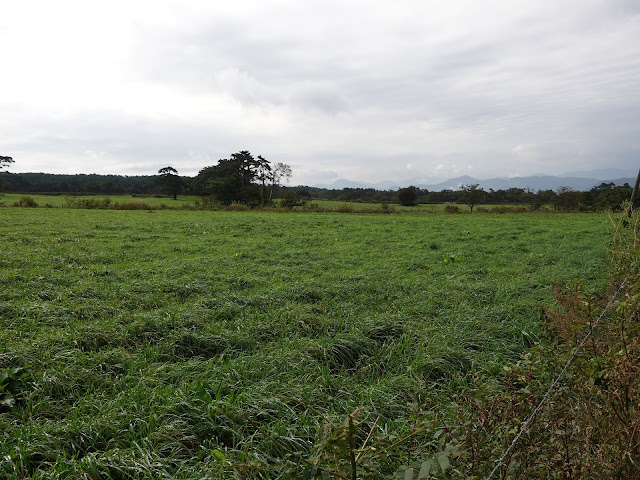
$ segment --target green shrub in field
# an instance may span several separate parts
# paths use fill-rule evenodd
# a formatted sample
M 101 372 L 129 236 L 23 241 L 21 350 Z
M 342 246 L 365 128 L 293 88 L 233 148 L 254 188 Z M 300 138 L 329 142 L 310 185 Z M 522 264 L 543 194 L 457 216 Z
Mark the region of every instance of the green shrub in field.
M 194 203 L 194 208 L 197 210 L 221 210 L 222 205 L 215 197 L 211 196 L 205 196 L 200 200 L 196 200 Z
M 447 203 L 446 205 L 445 203 L 444 211 L 447 213 L 458 213 L 460 212 L 460 208 L 456 205 Z
M 97 198 L 80 198 L 69 196 L 65 196 L 62 206 L 64 208 L 87 209 L 107 209 L 111 207 L 112 203 L 109 197 L 103 199 Z
M 343 203 L 339 205 L 338 206 L 336 210 L 341 213 L 351 213 L 355 211 L 355 207 L 352 204 L 348 203 Z
M 18 201 L 13 204 L 14 207 L 22 207 L 33 208 L 38 207 L 38 204 L 32 197 L 28 196 L 23 196 L 25 197 L 21 197 Z
M 246 205 L 238 203 L 232 203 L 226 207 L 226 210 L 231 211 L 245 211 L 251 209 Z
M 506 206 L 500 205 L 502 206 L 495 206 L 491 208 L 491 213 L 525 213 L 528 211 L 526 207 L 520 206 Z
M 142 201 L 130 201 L 132 202 L 118 203 L 114 204 L 113 208 L 117 210 L 152 210 L 155 208 L 146 202 Z

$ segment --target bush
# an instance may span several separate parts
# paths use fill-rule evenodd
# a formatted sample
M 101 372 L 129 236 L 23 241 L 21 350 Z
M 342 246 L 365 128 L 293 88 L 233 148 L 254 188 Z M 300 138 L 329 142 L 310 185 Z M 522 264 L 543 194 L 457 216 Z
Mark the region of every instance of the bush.
M 112 203 L 110 198 L 98 199 L 100 198 L 77 198 L 69 196 L 66 196 L 62 204 L 63 208 L 88 209 L 106 209 L 111 208 Z
M 131 202 L 121 203 L 116 203 L 114 206 L 115 209 L 120 210 L 153 210 L 153 207 L 147 203 L 142 201 L 135 201 Z
M 237 203 L 233 203 L 226 207 L 227 210 L 232 211 L 245 211 L 250 209 L 247 205 Z
M 495 206 L 491 208 L 491 213 L 525 213 L 527 212 L 527 208 L 522 206 Z
M 402 188 L 397 191 L 397 198 L 399 203 L 404 206 L 417 206 L 417 188 L 413 186 L 409 186 L 411 187 Z
M 350 213 L 354 211 L 355 210 L 354 206 L 348 203 L 342 203 L 337 207 L 337 211 L 343 213 Z
M 37 203 L 32 197 L 28 196 L 23 196 L 25 197 L 21 197 L 18 201 L 13 204 L 14 207 L 25 207 L 32 208 L 39 207 Z
M 290 190 L 286 190 L 283 194 L 280 202 L 280 206 L 284 208 L 292 208 L 296 206 L 302 206 L 306 205 L 306 200 L 302 199 L 298 193 L 294 191 Z
M 460 212 L 460 208 L 456 205 L 450 204 L 445 204 L 444 211 L 447 213 L 458 213 Z

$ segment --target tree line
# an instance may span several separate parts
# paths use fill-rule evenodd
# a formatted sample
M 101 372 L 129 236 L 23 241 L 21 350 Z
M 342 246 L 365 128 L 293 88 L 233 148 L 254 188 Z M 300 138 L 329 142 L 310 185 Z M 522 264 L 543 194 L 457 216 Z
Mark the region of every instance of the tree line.
M 285 187 L 281 185 L 292 177 L 291 167 L 283 163 L 271 163 L 260 155 L 254 157 L 249 151 L 243 150 L 202 169 L 195 177 L 180 176 L 178 170 L 170 166 L 159 169 L 158 175 L 134 176 L 87 174 L 66 175 L 62 174 L 0 172 L 0 192 L 43 193 L 170 195 L 174 198 L 179 194 L 196 195 L 209 198 L 222 204 L 241 203 L 251 206 L 269 205 L 276 198 L 283 199 L 288 207 L 315 199 L 370 203 L 399 203 L 403 205 L 458 203 L 468 205 L 472 211 L 475 206 L 480 204 L 497 205 L 520 205 L 535 210 L 549 204 L 557 211 L 591 211 L 618 208 L 622 202 L 630 198 L 632 189 L 628 184 L 619 187 L 613 183 L 603 183 L 587 191 L 576 191 L 568 187 L 561 187 L 556 190 L 533 190 L 518 188 L 484 191 L 478 184 L 461 186 L 460 190 L 444 190 L 437 192 L 412 186 L 394 190 L 379 190 L 372 188 L 354 188 L 330 189 L 307 186 Z M 14 162 L 11 157 L 0 156 L 0 170 Z
M 556 190 L 551 189 L 534 191 L 528 189 L 514 188 L 484 191 L 478 184 L 460 186 L 460 190 L 431 191 L 413 186 L 402 188 L 398 190 L 378 190 L 371 188 L 358 188 L 328 189 L 306 186 L 290 187 L 300 198 L 369 203 L 397 203 L 407 206 L 413 206 L 421 204 L 440 204 L 447 203 L 468 205 L 472 211 L 475 206 L 480 204 L 493 205 L 511 205 L 527 207 L 532 210 L 538 210 L 550 205 L 557 211 L 597 211 L 609 209 L 618 209 L 623 202 L 631 197 L 632 189 L 627 183 L 622 186 L 604 182 L 588 191 L 576 191 L 569 187 L 561 187 Z
M 292 178 L 291 166 L 280 162 L 272 163 L 259 154 L 256 158 L 248 151 L 245 150 L 231 154 L 229 158 L 218 160 L 217 164 L 203 168 L 195 177 L 180 176 L 178 170 L 171 166 L 164 167 L 158 170 L 158 175 L 136 176 L 85 174 L 68 175 L 64 174 L 29 173 L 10 173 L 5 171 L 0 175 L 1 191 L 24 193 L 110 194 L 169 195 L 176 199 L 179 194 L 199 195 L 223 204 L 242 203 L 251 206 L 267 205 L 272 202 L 276 195 L 280 195 L 281 183 Z M 14 162 L 11 157 L 0 157 L 0 168 Z

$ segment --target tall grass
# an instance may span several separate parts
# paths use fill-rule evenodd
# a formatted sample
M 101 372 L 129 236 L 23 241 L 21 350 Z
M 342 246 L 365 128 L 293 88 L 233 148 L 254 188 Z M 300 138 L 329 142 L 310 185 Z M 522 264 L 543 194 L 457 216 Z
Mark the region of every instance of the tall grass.
M 517 216 L 513 215 L 387 215 L 167 210 L 137 211 L 74 209 L 20 209 L 0 208 L 0 267 L 0 396 L 0 476 L 7 478 L 295 478 L 328 475 L 349 477 L 355 468 L 359 479 L 393 477 L 401 464 L 439 454 L 434 405 L 446 412 L 452 398 L 480 378 L 488 391 L 500 388 L 505 368 L 518 360 L 540 338 L 543 312 L 555 302 L 552 286 L 580 278 L 593 290 L 605 285 L 606 217 L 598 215 Z
M 453 471 L 460 478 L 490 478 L 515 479 L 520 478 L 543 479 L 625 479 L 640 478 L 640 444 L 637 434 L 640 428 L 640 302 L 640 212 L 611 215 L 609 285 L 596 289 L 583 282 L 572 282 L 555 288 L 557 306 L 548 310 L 545 340 L 522 354 L 520 360 L 505 368 L 502 386 L 499 390 L 488 389 L 484 380 L 476 377 L 470 386 L 454 396 L 453 407 L 437 420 L 442 433 L 442 442 L 412 466 L 405 466 L 400 473 L 406 478 L 413 478 L 426 466 L 431 466 L 434 453 L 447 458 L 446 472 L 436 468 L 432 478 L 450 478 Z M 430 412 L 445 412 L 441 405 L 431 405 Z M 531 414 L 541 406 L 536 415 Z

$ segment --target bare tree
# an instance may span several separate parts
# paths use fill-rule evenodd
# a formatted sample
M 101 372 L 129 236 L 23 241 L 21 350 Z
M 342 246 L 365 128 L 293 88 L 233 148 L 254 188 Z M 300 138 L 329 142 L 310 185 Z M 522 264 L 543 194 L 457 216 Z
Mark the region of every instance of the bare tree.
M 290 166 L 284 163 L 278 162 L 272 167 L 270 176 L 271 180 L 271 187 L 269 193 L 269 201 L 271 201 L 274 189 L 280 186 L 281 182 L 285 180 L 288 182 L 292 176 L 292 171 Z

